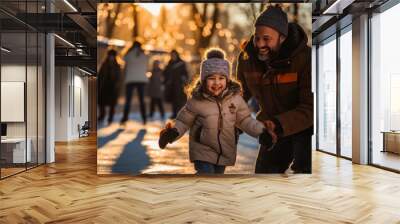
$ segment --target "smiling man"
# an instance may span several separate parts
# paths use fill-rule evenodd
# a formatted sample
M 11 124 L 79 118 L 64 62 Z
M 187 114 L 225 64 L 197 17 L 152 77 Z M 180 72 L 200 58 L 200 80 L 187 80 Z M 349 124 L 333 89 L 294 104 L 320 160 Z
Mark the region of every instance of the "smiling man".
M 244 91 L 244 97 L 246 101 L 253 97 L 257 100 L 260 110 L 257 115 L 257 119 L 264 122 L 271 133 L 277 137 L 277 142 L 272 149 L 261 146 L 256 163 L 255 173 L 284 173 L 290 166 L 295 173 L 311 173 L 311 141 L 313 122 L 313 96 L 311 90 L 311 49 L 307 45 L 307 36 L 302 28 L 297 23 L 288 23 L 287 14 L 278 6 L 272 6 L 260 14 L 255 23 L 255 31 L 248 42 L 243 45 L 243 49 L 238 58 L 237 71 L 237 78 L 241 81 Z

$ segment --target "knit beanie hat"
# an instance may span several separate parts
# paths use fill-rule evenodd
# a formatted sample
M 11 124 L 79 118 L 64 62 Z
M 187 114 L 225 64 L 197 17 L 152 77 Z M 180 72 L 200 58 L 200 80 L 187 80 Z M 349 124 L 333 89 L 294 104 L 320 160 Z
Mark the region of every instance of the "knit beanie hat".
M 286 36 L 288 35 L 288 21 L 287 14 L 283 11 L 282 11 L 281 7 L 277 6 L 270 6 L 259 15 L 256 20 L 255 25 L 256 26 L 266 26 L 270 27 L 274 29 L 283 35 Z
M 218 73 L 226 76 L 226 79 L 229 80 L 230 78 L 230 65 L 229 61 L 225 59 L 225 53 L 222 49 L 216 48 L 212 48 L 208 50 L 207 50 L 205 54 L 205 58 L 206 59 L 201 62 L 200 71 L 200 77 L 202 82 L 209 76 L 213 74 Z

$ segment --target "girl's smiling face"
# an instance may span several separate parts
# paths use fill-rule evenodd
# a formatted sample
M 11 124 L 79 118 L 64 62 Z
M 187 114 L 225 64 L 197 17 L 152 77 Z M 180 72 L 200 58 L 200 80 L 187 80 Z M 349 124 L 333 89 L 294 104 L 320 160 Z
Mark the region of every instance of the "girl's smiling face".
M 221 94 L 225 89 L 227 84 L 227 80 L 225 75 L 219 74 L 217 74 L 219 73 L 208 76 L 206 79 L 206 88 L 208 92 L 214 96 L 217 96 Z

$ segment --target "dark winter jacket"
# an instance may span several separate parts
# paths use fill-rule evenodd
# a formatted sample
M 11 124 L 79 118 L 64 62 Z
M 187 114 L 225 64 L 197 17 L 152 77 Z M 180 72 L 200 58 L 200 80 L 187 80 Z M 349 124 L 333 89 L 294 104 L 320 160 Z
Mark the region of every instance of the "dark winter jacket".
M 174 104 L 183 105 L 186 101 L 186 96 L 184 92 L 184 87 L 188 79 L 188 74 L 184 60 L 179 59 L 173 62 L 171 61 L 166 67 L 163 74 L 164 78 L 165 90 L 165 100 Z
M 119 95 L 119 88 L 121 80 L 121 70 L 119 65 L 116 61 L 112 61 L 106 60 L 102 65 L 99 71 L 98 76 L 98 103 L 101 105 L 110 105 L 115 104 Z
M 257 119 L 262 121 L 267 120 L 272 120 L 281 125 L 280 132 L 281 137 L 289 136 L 303 131 L 313 126 L 313 95 L 311 89 L 311 49 L 307 45 L 307 36 L 301 27 L 294 23 L 289 23 L 289 32 L 287 38 L 283 43 L 276 59 L 267 64 L 259 60 L 253 44 L 253 37 L 251 37 L 240 54 L 238 59 L 237 72 L 237 77 L 243 85 L 245 101 L 254 95 L 260 106 L 260 110 L 257 115 Z
M 228 166 L 234 165 L 236 160 L 237 144 L 237 137 L 235 131 L 235 127 L 239 128 L 253 137 L 257 137 L 263 132 L 264 126 L 262 123 L 252 118 L 248 106 L 242 98 L 240 84 L 231 81 L 227 89 L 223 93 L 222 97 L 216 98 L 202 92 L 200 84 L 195 88 L 191 97 L 177 115 L 175 126 L 179 133 L 178 139 L 190 128 L 189 139 L 189 151 L 190 161 L 200 160 L 214 164 Z
M 153 68 L 151 77 L 149 78 L 148 89 L 148 95 L 152 98 L 156 98 L 161 99 L 163 95 L 162 86 L 162 70 L 159 68 Z

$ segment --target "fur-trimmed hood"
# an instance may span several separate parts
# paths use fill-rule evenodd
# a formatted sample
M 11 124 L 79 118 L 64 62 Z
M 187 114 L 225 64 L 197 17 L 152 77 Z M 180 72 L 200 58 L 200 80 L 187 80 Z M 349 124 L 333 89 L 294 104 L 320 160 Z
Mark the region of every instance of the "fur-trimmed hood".
M 228 82 L 227 87 L 223 92 L 219 98 L 222 99 L 227 98 L 225 97 L 231 96 L 237 94 L 241 94 L 242 92 L 242 88 L 241 83 L 236 80 L 231 79 L 231 80 Z M 189 95 L 189 98 L 192 98 L 200 100 L 204 99 L 208 99 L 212 98 L 216 99 L 216 98 L 209 95 L 204 91 L 204 88 L 200 80 L 196 83 L 196 85 L 193 89 Z

